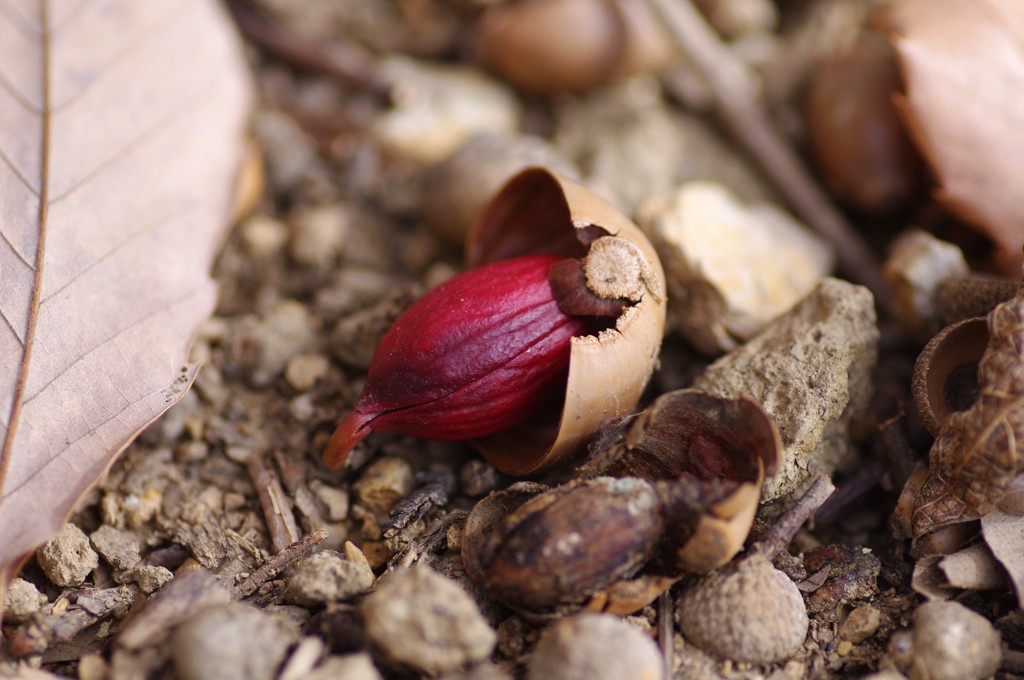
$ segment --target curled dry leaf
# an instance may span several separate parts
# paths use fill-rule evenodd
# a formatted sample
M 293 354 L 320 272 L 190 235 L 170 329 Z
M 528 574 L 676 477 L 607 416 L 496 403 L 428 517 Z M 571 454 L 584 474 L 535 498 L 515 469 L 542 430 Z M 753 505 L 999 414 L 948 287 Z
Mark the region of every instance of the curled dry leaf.
M 656 364 L 664 329 L 666 301 L 664 273 L 655 250 L 637 226 L 614 207 L 582 185 L 545 168 L 534 167 L 515 175 L 492 199 L 471 231 L 467 246 L 468 265 L 475 266 L 531 253 L 550 253 L 582 260 L 588 287 L 600 298 L 629 302 L 611 327 L 596 334 L 573 337 L 565 396 L 561 402 L 525 422 L 497 434 L 478 439 L 474 443 L 497 468 L 509 474 L 526 474 L 557 465 L 579 455 L 605 419 L 625 416 L 635 406 Z
M 0 297 L 0 573 L 9 575 L 23 556 L 59 529 L 78 498 L 91 486 L 138 431 L 182 397 L 199 367 L 187 359 L 188 342 L 214 306 L 215 289 L 208 270 L 231 216 L 233 183 L 245 152 L 244 130 L 251 96 L 238 40 L 218 4 L 209 0 L 146 2 L 114 0 L 103 3 L 7 3 L 0 24 L 0 39 L 5 56 L 0 65 L 0 269 L 3 273 Z
M 939 527 L 980 518 L 994 509 L 1006 495 L 1022 466 L 1021 444 L 1024 440 L 1024 306 L 1024 296 L 1018 296 L 1008 302 L 998 305 L 988 317 L 989 344 L 979 364 L 978 377 L 980 392 L 976 403 L 967 410 L 950 414 L 945 420 L 930 453 L 929 474 L 916 497 L 912 517 L 912 528 L 915 539 Z
M 902 108 L 911 135 L 930 163 L 941 184 L 936 196 L 961 217 L 992 238 L 1008 274 L 1020 268 L 1024 203 L 1020 198 L 1021 172 L 1020 159 L 1024 154 L 1024 100 L 1024 45 L 1019 38 L 1024 31 L 1024 5 L 1017 0 L 901 0 L 893 5 L 890 19 L 897 32 L 893 40 L 903 69 L 907 92 Z
M 601 437 L 595 459 L 580 469 L 576 480 L 554 489 L 520 483 L 482 499 L 467 518 L 462 549 L 467 573 L 491 594 L 531 618 L 544 618 L 581 609 L 627 614 L 644 606 L 686 572 L 708 572 L 729 561 L 741 549 L 756 511 L 763 474 L 776 469 L 781 445 L 777 431 L 763 411 L 748 399 L 723 399 L 690 389 L 665 394 L 640 416 L 623 419 Z

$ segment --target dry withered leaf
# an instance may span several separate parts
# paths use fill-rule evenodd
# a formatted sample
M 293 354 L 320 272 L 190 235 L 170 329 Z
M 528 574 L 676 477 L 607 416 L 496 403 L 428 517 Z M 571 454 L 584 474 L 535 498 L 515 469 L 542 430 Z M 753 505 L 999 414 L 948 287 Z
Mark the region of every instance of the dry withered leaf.
M 1024 5 L 1017 0 L 902 0 L 895 4 L 890 18 L 897 31 L 894 41 L 903 69 L 908 94 L 901 105 L 909 130 L 936 173 L 941 184 L 936 196 L 959 216 L 975 225 L 995 242 L 1007 273 L 1018 270 L 1021 262 L 1022 228 L 1024 221 L 1024 203 L 1020 199 L 1020 159 L 1024 152 L 1024 140 L 1019 131 L 1024 128 L 1024 45 L 1019 38 L 1024 30 Z
M 1024 440 L 1024 296 L 1018 296 L 997 306 L 988 317 L 990 342 L 979 364 L 978 375 L 980 393 L 972 408 L 950 414 L 946 419 L 930 452 L 929 475 L 916 497 L 912 517 L 912 530 L 915 539 L 939 527 L 980 518 L 992 511 L 1005 495 L 1022 467 L 1021 444 Z
M 103 3 L 6 3 L 0 27 L 4 58 L 0 63 L 0 325 L 0 575 L 9 577 L 21 558 L 58 529 L 76 502 L 138 431 L 182 397 L 199 367 L 185 356 L 192 336 L 214 307 L 215 288 L 207 270 L 231 217 L 233 185 L 245 152 L 244 131 L 250 98 L 248 77 L 236 36 L 218 4 L 210 0 L 147 2 L 116 0 Z
M 999 511 L 995 511 L 985 516 L 981 521 L 982 534 L 989 549 L 1006 571 L 1013 586 L 1019 606 L 1024 606 L 1024 517 Z

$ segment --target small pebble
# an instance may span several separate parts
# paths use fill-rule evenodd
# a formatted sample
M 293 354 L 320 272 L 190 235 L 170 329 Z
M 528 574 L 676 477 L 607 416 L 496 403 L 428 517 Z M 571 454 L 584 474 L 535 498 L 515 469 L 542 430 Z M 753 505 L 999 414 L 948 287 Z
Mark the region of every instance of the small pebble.
M 141 559 L 139 538 L 132 532 L 118 529 L 109 525 L 103 525 L 90 535 L 90 542 L 92 546 L 111 566 L 120 571 L 131 569 L 137 565 Z
M 899 631 L 890 642 L 890 653 L 899 668 L 905 672 L 911 680 L 978 680 L 992 676 L 1000 667 L 1002 660 L 1002 647 L 1000 635 L 989 621 L 977 613 L 954 601 L 931 601 L 923 604 L 915 611 L 912 631 Z
M 374 575 L 363 553 L 350 542 L 345 542 L 345 556 L 333 551 L 323 551 L 305 558 L 299 563 L 289 581 L 286 592 L 286 597 L 290 602 L 303 606 L 315 606 L 335 602 L 345 601 L 368 591 L 374 584 Z
M 267 259 L 279 252 L 286 242 L 288 237 L 287 227 L 279 220 L 267 215 L 254 215 L 243 224 L 240 231 L 243 246 L 250 255 L 258 259 Z
M 399 568 L 381 580 L 376 590 L 361 603 L 360 609 L 364 619 L 367 638 L 388 656 L 400 663 L 431 675 L 439 675 L 488 658 L 495 646 L 496 635 L 481 614 L 474 600 L 457 584 L 423 565 L 408 568 Z
M 339 656 L 330 656 L 305 676 L 305 680 L 384 680 L 374 665 L 371 656 L 364 652 Z
M 38 563 L 47 577 L 54 585 L 65 587 L 82 585 L 91 572 L 99 566 L 99 557 L 90 545 L 88 537 L 74 524 L 66 524 L 59 532 L 37 550 L 36 556 Z
M 293 221 L 293 234 L 289 252 L 298 263 L 312 267 L 324 268 L 336 261 L 344 246 L 350 227 L 349 213 L 342 205 L 323 205 L 306 209 L 297 214 Z
M 132 574 L 136 583 L 143 593 L 150 594 L 160 589 L 174 578 L 173 572 L 162 566 L 141 565 L 134 568 Z
M 3 604 L 2 619 L 5 624 L 14 624 L 21 623 L 49 603 L 46 596 L 39 592 L 35 585 L 30 582 L 20 578 L 16 578 L 8 585 Z
M 256 385 L 265 385 L 282 371 L 290 358 L 305 351 L 313 341 L 316 328 L 311 314 L 305 305 L 293 300 L 283 300 L 272 306 L 251 330 L 253 339 L 259 347 L 258 363 L 251 378 Z
M 250 605 L 239 603 L 231 603 L 225 606 L 204 609 L 183 622 L 173 635 L 171 652 L 174 667 L 180 680 L 272 680 L 276 677 L 278 668 L 296 637 L 295 631 L 278 619 Z
M 318 484 L 314 489 L 316 496 L 326 507 L 328 519 L 333 522 L 339 522 L 344 520 L 348 517 L 349 511 L 349 495 L 346 490 L 322 484 Z
M 409 494 L 416 485 L 412 467 L 407 461 L 394 457 L 383 457 L 373 462 L 352 487 L 357 499 L 378 515 L 386 515 L 395 503 Z
M 545 631 L 528 663 L 526 680 L 547 680 L 554 677 L 563 680 L 659 680 L 664 677 L 664 667 L 660 651 L 652 639 L 630 624 L 611 614 L 581 614 L 557 621 Z
M 287 363 L 285 371 L 285 378 L 291 387 L 300 392 L 306 392 L 313 388 L 317 382 L 325 377 L 329 370 L 329 361 L 326 356 L 319 354 L 300 354 L 290 358 Z
M 849 641 L 855 644 L 862 642 L 876 633 L 880 625 L 881 615 L 878 609 L 870 605 L 863 605 L 852 610 L 839 628 L 838 634 L 841 639 Z

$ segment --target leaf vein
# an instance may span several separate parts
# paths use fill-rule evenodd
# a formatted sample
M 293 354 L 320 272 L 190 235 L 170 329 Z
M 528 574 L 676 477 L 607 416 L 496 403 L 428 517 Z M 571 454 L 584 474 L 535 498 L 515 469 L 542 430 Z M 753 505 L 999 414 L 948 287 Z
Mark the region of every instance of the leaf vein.
M 84 274 L 94 269 L 119 251 L 127 244 L 137 238 L 150 232 L 165 223 L 187 212 L 187 208 L 182 208 L 167 213 L 132 232 L 125 238 L 118 242 L 83 269 L 76 273 L 75 277 L 70 280 L 59 288 L 45 296 L 41 301 L 41 305 L 52 299 L 71 286 Z
M 0 15 L 7 19 L 8 23 L 21 33 L 34 42 L 39 42 L 42 37 L 41 33 L 32 25 L 30 21 L 26 18 L 6 0 L 0 0 Z
M 171 300 L 113 333 L 83 352 L 80 357 L 63 368 L 31 395 L 26 395 L 22 405 L 27 405 L 44 392 L 59 378 L 76 366 L 85 361 L 92 355 L 124 334 L 186 300 L 192 297 L 197 293 L 197 289 L 192 289 L 183 295 Z
M 86 185 L 94 178 L 106 170 L 114 166 L 125 158 L 130 156 L 132 152 L 165 131 L 167 125 L 177 117 L 189 111 L 189 106 L 206 94 L 206 90 L 211 88 L 214 82 L 210 80 L 201 88 L 171 108 L 165 115 L 158 118 L 134 139 L 124 145 L 117 151 L 102 161 L 93 169 L 87 173 L 77 182 L 68 188 L 61 194 L 52 198 L 49 202 L 51 206 L 67 198 L 79 189 Z

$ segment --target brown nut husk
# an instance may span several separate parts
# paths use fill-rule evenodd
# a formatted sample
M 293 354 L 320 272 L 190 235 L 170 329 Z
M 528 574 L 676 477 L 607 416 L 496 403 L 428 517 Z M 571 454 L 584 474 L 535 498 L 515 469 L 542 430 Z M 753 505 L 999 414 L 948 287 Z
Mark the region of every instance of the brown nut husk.
M 474 441 L 478 449 L 503 473 L 523 475 L 564 463 L 581 454 L 603 420 L 624 416 L 634 408 L 655 367 L 664 331 L 666 300 L 664 273 L 655 250 L 637 226 L 612 205 L 582 185 L 549 169 L 537 167 L 524 170 L 506 183 L 484 210 L 467 240 L 467 264 L 474 266 L 529 253 L 552 253 L 583 260 L 583 269 L 596 296 L 608 299 L 626 298 L 627 305 L 612 327 L 597 334 L 573 338 L 568 379 L 560 413 L 553 408 L 514 428 Z
M 975 317 L 949 325 L 932 338 L 922 351 L 915 364 L 912 392 L 919 417 L 930 434 L 937 437 L 947 416 L 953 412 L 966 410 L 975 402 L 979 394 L 978 365 L 989 343 L 989 331 L 986 317 Z
M 715 396 L 699 390 L 688 389 L 671 392 L 661 396 L 629 424 L 629 429 L 616 443 L 609 445 L 607 435 L 595 448 L 605 447 L 578 472 L 582 478 L 601 475 L 638 477 L 653 482 L 666 481 L 670 530 L 667 536 L 667 548 L 672 554 L 669 560 L 680 571 L 708 572 L 728 562 L 743 546 L 757 509 L 764 476 L 773 474 L 778 467 L 782 442 L 774 423 L 756 403 L 744 397 L 729 399 Z
M 492 495 L 477 505 L 468 517 L 463 542 L 463 561 L 469 576 L 486 587 L 489 594 L 524 613 L 536 616 L 549 612 L 582 609 L 592 596 L 635 574 L 654 555 L 666 527 L 661 496 L 654 484 L 634 478 L 618 479 L 603 477 L 591 480 L 576 480 L 557 488 L 536 493 L 537 488 L 518 485 Z M 608 596 L 601 596 L 602 610 Z

